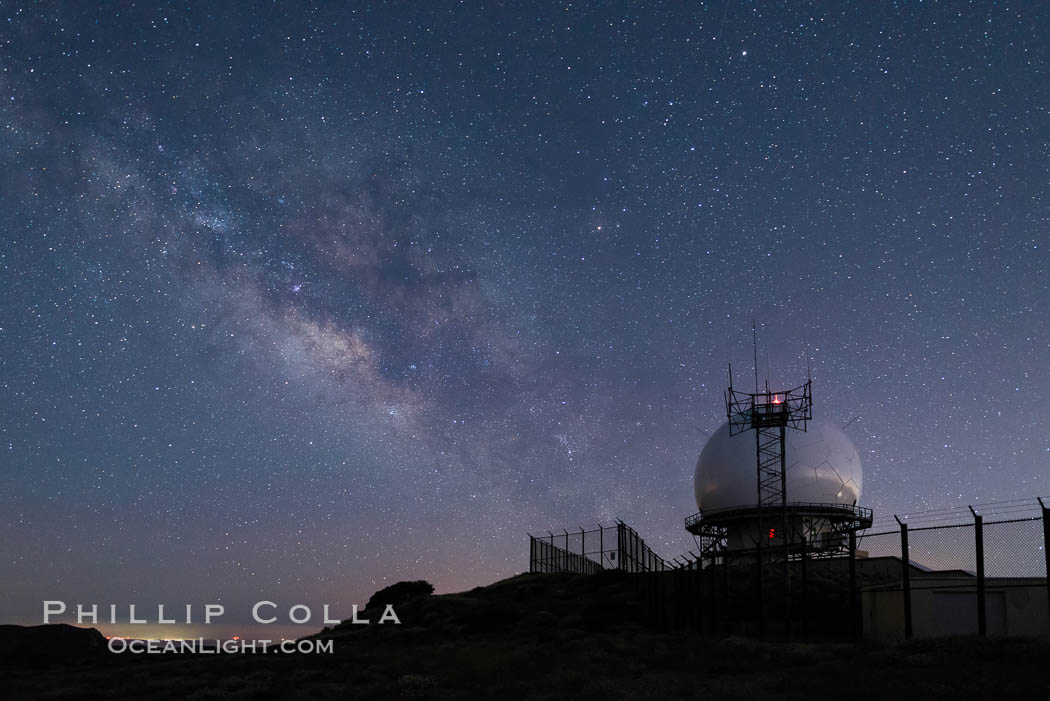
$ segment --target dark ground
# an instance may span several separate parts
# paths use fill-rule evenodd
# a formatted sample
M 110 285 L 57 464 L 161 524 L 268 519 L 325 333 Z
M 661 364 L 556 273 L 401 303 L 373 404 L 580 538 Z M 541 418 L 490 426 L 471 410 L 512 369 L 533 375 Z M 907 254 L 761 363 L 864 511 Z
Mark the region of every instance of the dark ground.
M 340 627 L 319 636 L 334 642 L 334 654 L 187 656 L 115 656 L 96 661 L 29 669 L 5 670 L 0 697 L 16 699 L 328 699 L 490 699 L 823 699 L 985 699 L 1046 698 L 1050 688 L 1050 639 L 981 639 L 972 637 L 919 640 L 889 646 L 841 643 L 763 642 L 739 638 L 700 638 L 689 632 L 655 632 L 632 622 L 630 594 L 616 577 L 522 576 L 460 594 L 425 597 L 398 606 L 403 626 Z

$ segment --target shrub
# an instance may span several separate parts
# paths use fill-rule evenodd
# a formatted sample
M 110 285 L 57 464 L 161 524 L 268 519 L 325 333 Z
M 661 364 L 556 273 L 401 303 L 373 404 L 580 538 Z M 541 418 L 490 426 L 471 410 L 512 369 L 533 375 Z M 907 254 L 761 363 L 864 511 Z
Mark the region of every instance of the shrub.
M 397 606 L 410 600 L 427 596 L 433 593 L 434 589 L 433 585 L 423 579 L 414 581 L 402 581 L 382 589 L 373 594 L 366 604 L 366 609 L 384 608 L 387 604 Z

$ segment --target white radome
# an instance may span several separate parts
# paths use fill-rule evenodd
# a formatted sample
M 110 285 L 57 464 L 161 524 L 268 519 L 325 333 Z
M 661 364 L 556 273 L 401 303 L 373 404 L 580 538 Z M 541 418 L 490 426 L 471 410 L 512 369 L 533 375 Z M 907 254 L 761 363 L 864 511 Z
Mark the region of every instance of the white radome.
M 862 469 L 858 452 L 846 434 L 837 426 L 824 419 L 809 420 L 806 432 L 788 428 L 785 440 L 785 476 L 787 501 L 851 505 L 859 502 L 862 488 Z M 731 437 L 727 422 L 713 434 L 702 449 L 694 476 L 694 489 L 697 506 L 702 511 L 722 508 L 755 506 L 757 502 L 757 479 L 756 438 L 753 430 L 748 430 Z

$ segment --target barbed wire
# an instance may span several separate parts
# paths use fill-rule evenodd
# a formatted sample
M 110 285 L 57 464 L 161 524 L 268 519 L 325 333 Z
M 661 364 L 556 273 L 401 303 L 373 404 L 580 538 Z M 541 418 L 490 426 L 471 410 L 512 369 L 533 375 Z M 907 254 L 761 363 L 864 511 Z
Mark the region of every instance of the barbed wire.
M 987 523 L 1001 522 L 1010 519 L 1040 518 L 1042 514 L 1042 507 L 1037 496 L 1025 498 L 988 502 L 980 502 L 970 505 L 961 505 L 923 511 L 910 512 L 877 518 L 870 527 L 859 532 L 860 536 L 872 536 L 900 532 L 899 522 L 905 523 L 911 528 L 933 528 L 972 524 L 974 515 L 970 508 Z M 1050 500 L 1047 496 L 1042 499 Z

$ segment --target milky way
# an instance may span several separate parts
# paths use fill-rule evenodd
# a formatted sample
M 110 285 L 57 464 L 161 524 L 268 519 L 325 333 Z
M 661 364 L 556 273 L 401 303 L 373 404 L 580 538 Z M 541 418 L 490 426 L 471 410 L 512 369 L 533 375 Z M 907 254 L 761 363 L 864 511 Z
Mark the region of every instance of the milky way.
M 750 383 L 752 318 L 758 322 L 760 376 L 781 387 L 804 381 L 808 346 L 818 414 L 847 427 L 864 463 L 864 501 L 877 515 L 1050 493 L 1050 312 L 1050 83 L 1045 43 L 1050 17 L 1045 9 L 948 3 L 812 7 L 717 2 L 649 8 L 635 4 L 471 6 L 439 3 L 226 7 L 224 3 L 130 7 L 7 5 L 0 9 L 0 187 L 3 281 L 0 512 L 4 622 L 38 622 L 41 597 L 90 602 L 322 601 L 345 608 L 392 580 L 427 578 L 443 592 L 482 584 L 527 568 L 527 532 L 624 519 L 667 556 L 692 547 L 681 521 L 693 511 L 691 475 L 702 442 L 723 420 L 727 361 Z

